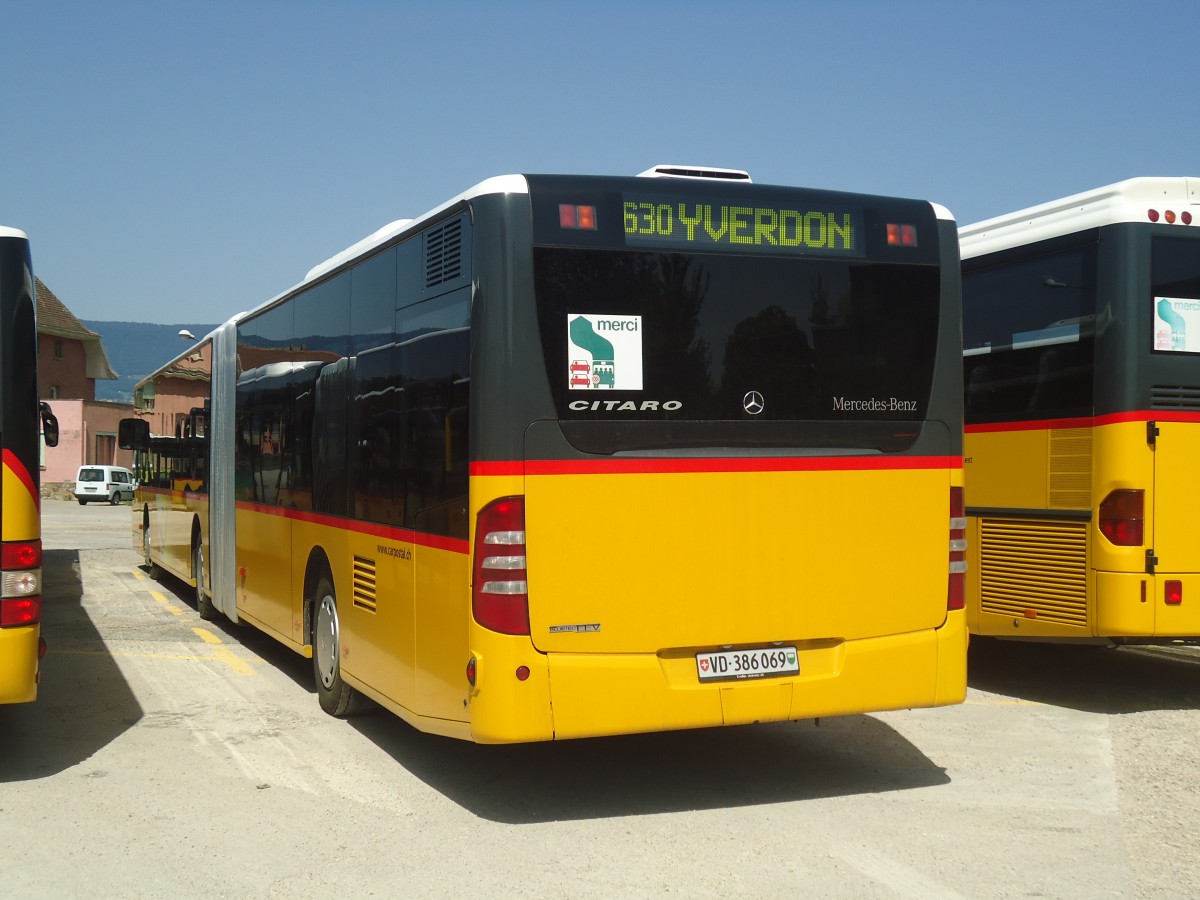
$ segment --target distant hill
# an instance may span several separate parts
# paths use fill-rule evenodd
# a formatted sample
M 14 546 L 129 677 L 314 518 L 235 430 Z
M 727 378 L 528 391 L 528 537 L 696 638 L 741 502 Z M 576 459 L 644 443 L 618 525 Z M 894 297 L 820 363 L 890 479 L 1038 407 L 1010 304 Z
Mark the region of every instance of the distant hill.
M 185 342 L 177 334 L 182 329 L 186 329 L 200 339 L 218 326 L 213 324 L 188 324 L 166 325 L 161 324 L 82 320 L 85 326 L 99 334 L 110 364 L 120 377 L 116 381 L 98 380 L 96 384 L 96 399 L 124 402 L 132 402 L 134 385 L 144 377 L 178 355 L 186 349 Z

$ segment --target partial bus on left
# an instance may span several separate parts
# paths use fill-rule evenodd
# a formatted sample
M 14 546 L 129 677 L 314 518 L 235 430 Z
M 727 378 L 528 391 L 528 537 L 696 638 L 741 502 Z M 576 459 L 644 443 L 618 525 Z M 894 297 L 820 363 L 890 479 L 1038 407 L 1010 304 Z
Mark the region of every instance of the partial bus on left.
M 39 487 L 41 430 L 44 424 L 46 445 L 57 444 L 57 424 L 46 405 L 38 403 L 36 301 L 28 237 L 21 230 L 0 226 L 0 453 L 2 457 L 2 481 L 0 485 L 0 537 L 3 543 L 0 564 L 0 704 L 28 702 L 36 700 L 41 660 L 47 647 L 40 631 L 42 604 L 42 555 Z

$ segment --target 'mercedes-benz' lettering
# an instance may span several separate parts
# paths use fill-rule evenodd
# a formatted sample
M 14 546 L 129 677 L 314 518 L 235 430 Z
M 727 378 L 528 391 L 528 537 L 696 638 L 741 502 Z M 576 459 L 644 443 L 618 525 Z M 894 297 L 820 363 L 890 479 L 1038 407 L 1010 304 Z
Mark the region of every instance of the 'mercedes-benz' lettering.
M 899 399 L 894 397 L 884 398 L 850 399 L 843 397 L 833 397 L 833 406 L 836 411 L 843 412 L 917 412 L 917 401 Z

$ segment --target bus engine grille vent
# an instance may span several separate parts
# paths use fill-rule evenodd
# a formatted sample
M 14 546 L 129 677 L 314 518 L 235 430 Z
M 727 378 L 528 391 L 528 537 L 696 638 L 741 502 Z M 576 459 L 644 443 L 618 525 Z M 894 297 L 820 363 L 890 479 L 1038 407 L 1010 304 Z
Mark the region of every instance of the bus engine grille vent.
M 1087 576 L 1086 559 L 1087 523 L 1023 520 L 983 517 L 980 530 L 980 561 L 981 607 L 983 612 L 1066 626 L 1087 627 Z
M 432 288 L 461 277 L 463 265 L 463 216 L 458 216 L 426 232 L 425 237 L 426 263 L 426 288 Z
M 1151 389 L 1151 408 L 1158 410 L 1189 410 L 1200 411 L 1200 386 L 1174 385 L 1154 385 Z
M 1067 429 L 1052 429 L 1050 433 L 1048 490 L 1049 494 L 1049 506 L 1054 508 L 1089 509 L 1091 505 L 1092 443 L 1092 428 L 1071 428 Z
M 363 557 L 353 556 L 353 586 L 352 597 L 354 606 L 372 612 L 377 611 L 376 590 L 377 586 L 376 577 L 376 561 Z

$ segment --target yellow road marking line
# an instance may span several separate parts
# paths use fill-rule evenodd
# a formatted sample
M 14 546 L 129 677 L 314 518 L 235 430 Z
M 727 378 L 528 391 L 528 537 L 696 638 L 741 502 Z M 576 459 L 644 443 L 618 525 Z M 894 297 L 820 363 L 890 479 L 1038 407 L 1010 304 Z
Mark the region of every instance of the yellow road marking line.
M 242 675 L 255 675 L 254 669 L 245 661 L 239 657 L 229 648 L 223 645 L 217 647 L 213 647 L 213 658 L 228 665 L 233 669 L 235 673 Z
M 214 659 L 218 659 L 240 675 L 253 675 L 254 671 L 244 660 L 222 643 L 220 638 L 206 628 L 193 628 L 191 632 L 211 647 Z
M 167 654 L 159 653 L 145 653 L 122 651 L 62 650 L 53 650 L 54 655 L 95 656 L 103 656 L 113 658 L 147 659 L 193 661 L 208 662 L 219 662 L 230 666 L 239 675 L 252 675 L 257 674 L 245 659 L 237 657 L 229 647 L 218 647 L 212 655 Z
M 149 592 L 153 599 L 161 605 L 167 611 L 177 616 L 182 615 L 184 610 L 170 603 L 165 595 L 158 591 L 151 590 Z
M 211 655 L 166 654 L 138 653 L 115 651 L 97 651 L 65 650 L 57 652 L 67 655 L 85 655 L 100 656 L 105 655 L 116 658 L 166 659 L 196 661 L 216 661 L 229 666 L 236 673 L 242 675 L 252 675 L 256 674 L 252 666 L 222 642 L 220 638 L 207 629 L 197 627 L 191 630 L 211 649 Z M 161 591 L 149 590 L 150 596 L 167 611 L 177 616 L 183 615 L 185 610 L 173 604 Z M 141 569 L 132 569 L 132 573 L 136 579 L 147 580 Z

